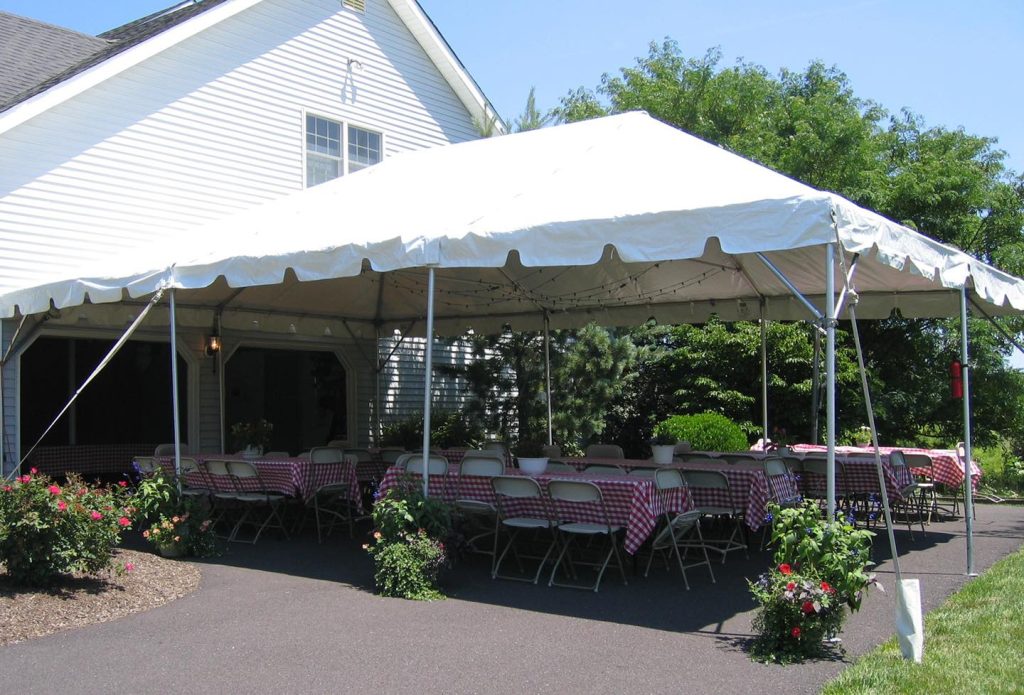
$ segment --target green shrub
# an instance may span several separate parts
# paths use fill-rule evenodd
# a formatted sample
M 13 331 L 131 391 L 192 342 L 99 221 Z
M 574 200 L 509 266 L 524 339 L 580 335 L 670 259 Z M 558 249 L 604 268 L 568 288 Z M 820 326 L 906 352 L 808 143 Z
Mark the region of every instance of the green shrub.
M 463 446 L 472 446 L 484 439 L 484 432 L 482 427 L 468 418 L 464 413 L 456 411 L 450 412 L 439 411 L 432 413 L 431 432 L 431 444 L 443 448 Z M 412 451 L 422 447 L 423 427 L 423 415 L 416 413 L 403 420 L 388 424 L 383 428 L 382 439 L 383 446 L 398 446 Z
M 0 489 L 0 558 L 12 583 L 28 586 L 44 586 L 53 584 L 64 574 L 74 572 L 96 573 L 111 566 L 113 549 L 120 541 L 121 532 L 130 528 L 136 510 L 130 506 L 127 485 L 123 480 L 118 486 L 102 487 L 85 484 L 77 475 L 71 475 L 64 486 L 57 485 L 51 478 L 33 471 L 17 478 Z
M 690 442 L 692 449 L 699 451 L 738 451 L 747 449 L 749 445 L 746 436 L 738 425 L 723 415 L 711 412 L 706 412 L 701 414 L 672 416 L 658 424 L 654 431 L 655 436 L 666 434 L 678 440 Z

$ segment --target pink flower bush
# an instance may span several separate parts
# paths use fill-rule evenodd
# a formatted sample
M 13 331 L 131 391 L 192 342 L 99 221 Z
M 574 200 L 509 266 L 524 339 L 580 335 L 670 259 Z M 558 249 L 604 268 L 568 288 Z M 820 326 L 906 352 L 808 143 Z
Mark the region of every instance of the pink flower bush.
M 45 586 L 58 582 L 61 576 L 75 572 L 96 573 L 112 566 L 113 548 L 120 542 L 120 533 L 131 525 L 130 513 L 104 515 L 99 510 L 106 507 L 125 509 L 129 492 L 118 486 L 90 486 L 74 475 L 70 477 L 66 485 L 59 485 L 48 476 L 33 469 L 31 473 L 20 476 L 3 487 L 0 503 L 0 564 L 5 566 L 7 576 L 14 585 Z

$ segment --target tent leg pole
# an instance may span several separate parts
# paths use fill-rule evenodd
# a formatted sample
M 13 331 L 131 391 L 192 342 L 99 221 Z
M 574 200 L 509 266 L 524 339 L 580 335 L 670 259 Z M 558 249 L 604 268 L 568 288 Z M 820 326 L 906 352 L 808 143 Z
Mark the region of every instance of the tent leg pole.
M 826 247 L 825 280 L 826 364 L 826 397 L 827 491 L 827 512 L 829 520 L 834 518 L 836 508 L 835 487 L 836 408 L 835 379 L 835 276 L 834 272 L 835 256 L 835 245 L 830 243 Z
M 169 291 L 170 313 L 170 346 L 171 376 L 173 433 L 174 439 L 175 474 L 180 493 L 180 479 L 181 459 L 180 442 L 181 444 L 180 427 L 178 378 L 176 346 L 176 293 L 172 287 Z
M 964 445 L 964 509 L 966 521 L 967 567 L 967 576 L 977 576 L 974 568 L 973 535 L 973 493 L 971 471 L 972 450 L 971 439 L 971 412 L 969 379 L 970 371 L 968 357 L 967 287 L 961 289 L 960 306 L 961 330 L 961 352 L 963 399 Z
M 221 452 L 227 452 L 226 439 L 226 412 L 224 362 L 224 353 L 222 344 L 222 349 L 218 350 L 214 356 L 216 373 L 218 382 L 218 391 L 220 434 L 220 447 Z M 216 335 L 222 336 L 221 313 L 216 314 Z
M 821 383 L 820 373 L 821 351 L 821 333 L 815 325 L 813 332 L 813 354 L 812 377 L 811 432 L 811 443 L 816 444 L 819 442 L 819 423 L 821 399 L 820 389 Z
M 545 312 L 544 321 L 545 370 L 547 411 L 548 439 L 548 444 L 553 446 L 553 429 L 552 406 L 551 380 L 550 359 L 550 338 L 549 317 Z
M 765 306 L 763 298 L 761 304 L 760 330 L 761 346 L 761 365 L 762 415 L 763 437 L 764 446 L 767 447 L 769 440 L 768 409 L 768 387 L 767 356 L 767 322 L 765 318 Z
M 374 418 L 372 439 L 374 446 L 381 447 L 382 435 L 381 400 L 381 374 L 382 370 L 380 357 L 381 347 L 380 325 L 375 327 L 375 368 L 374 372 L 375 380 Z
M 6 402 L 4 396 L 4 368 L 7 364 L 3 361 L 0 361 L 0 479 L 5 479 L 7 474 L 7 457 L 6 436 L 7 432 L 5 416 L 6 412 Z M 0 319 L 0 354 L 4 354 L 6 350 L 4 343 L 3 319 Z
M 423 443 L 423 492 L 425 498 L 429 496 L 429 464 L 431 429 L 432 380 L 433 346 L 434 305 L 435 281 L 435 269 L 431 265 L 428 269 L 427 313 L 424 367 L 425 371 Z

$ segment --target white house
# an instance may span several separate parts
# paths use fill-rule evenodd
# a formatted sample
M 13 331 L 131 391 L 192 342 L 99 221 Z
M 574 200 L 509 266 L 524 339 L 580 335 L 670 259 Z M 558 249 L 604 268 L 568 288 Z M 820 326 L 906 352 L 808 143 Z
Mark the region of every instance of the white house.
M 479 124 L 495 121 L 493 109 L 416 0 L 198 0 L 183 3 L 94 37 L 0 11 L 0 290 L 70 274 L 132 248 L 174 242 L 177 233 L 374 164 L 401 152 L 479 138 Z M 230 423 L 265 416 L 275 424 L 273 447 L 298 451 L 334 438 L 365 445 L 370 435 L 381 355 L 377 342 L 328 330 L 322 336 L 272 334 L 253 321 L 252 329 L 221 334 L 218 313 L 207 311 L 209 329 L 180 331 L 177 340 L 185 442 L 194 450 L 217 451 L 230 446 Z M 43 469 L 112 472 L 125 469 L 132 456 L 171 438 L 168 324 L 155 310 L 153 322 L 144 326 L 45 438 L 33 461 Z M 4 421 L 2 451 L 8 467 L 28 450 L 142 305 L 126 304 L 115 318 L 99 321 L 60 311 L 2 324 Z M 209 349 L 211 335 L 222 339 L 219 353 Z M 401 206 L 403 192 L 396 189 L 393 202 Z

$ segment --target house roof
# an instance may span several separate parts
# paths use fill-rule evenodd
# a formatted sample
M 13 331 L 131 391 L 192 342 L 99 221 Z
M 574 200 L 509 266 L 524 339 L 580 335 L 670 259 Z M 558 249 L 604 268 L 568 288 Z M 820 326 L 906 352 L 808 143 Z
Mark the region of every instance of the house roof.
M 227 0 L 205 0 L 201 2 L 185 2 L 139 19 L 94 37 L 67 29 L 0 11 L 0 62 L 4 67 L 0 80 L 0 112 L 43 92 L 134 46 Z
M 3 110 L 41 89 L 41 85 L 52 83 L 56 77 L 109 47 L 110 43 L 103 39 L 0 11 L 0 109 Z
M 139 47 L 200 15 L 207 15 L 211 22 L 195 27 L 197 31 L 256 4 L 262 0 L 185 0 L 165 9 L 108 31 L 95 37 L 0 11 L 0 133 L 118 72 L 190 35 L 185 31 L 174 41 L 166 41 L 117 66 L 112 66 L 116 57 Z M 482 123 L 497 116 L 495 111 L 433 23 L 415 0 L 387 0 L 466 107 Z M 91 73 L 103 65 L 107 70 L 75 85 L 73 78 Z M 215 17 L 206 14 L 218 7 L 224 10 Z M 504 125 L 499 118 L 496 125 L 504 133 Z M 65 95 L 54 95 L 63 90 Z

